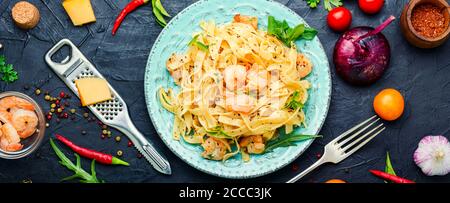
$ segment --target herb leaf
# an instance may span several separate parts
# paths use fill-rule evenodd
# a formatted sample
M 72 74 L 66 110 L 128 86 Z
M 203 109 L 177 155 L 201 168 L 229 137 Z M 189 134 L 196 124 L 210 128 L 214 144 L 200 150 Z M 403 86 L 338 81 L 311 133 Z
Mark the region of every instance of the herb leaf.
M 324 5 L 325 9 L 329 11 L 333 9 L 332 5 L 336 7 L 342 6 L 343 5 L 342 0 L 324 0 Z
M 169 17 L 171 17 L 170 16 L 164 8 L 161 3 L 160 0 L 152 0 L 152 9 L 153 13 L 156 18 L 156 22 L 163 27 L 164 27 L 168 24 L 167 23 L 164 18 L 164 16 Z
M 281 133 L 274 139 L 267 142 L 265 152 L 270 152 L 274 150 L 275 148 L 282 147 L 296 146 L 296 142 L 304 141 L 307 140 L 319 137 L 323 137 L 320 135 L 308 135 L 298 134 L 294 132 L 287 134 L 279 132 Z
M 386 157 L 386 161 L 385 172 L 392 175 L 396 175 L 395 171 L 391 163 L 389 152 L 387 152 Z
M 201 50 L 205 52 L 208 51 L 209 47 L 209 46 L 202 43 L 198 41 L 197 40 L 199 36 L 200 35 L 195 35 L 192 40 L 187 44 L 190 46 L 195 46 L 199 48 Z
M 300 96 L 298 91 L 294 91 L 294 92 L 286 104 L 286 106 L 285 107 L 290 109 L 295 110 L 299 108 L 303 108 L 303 104 L 299 101 L 299 96 Z
M 310 7 L 311 8 L 316 8 L 317 6 L 320 2 L 320 0 L 305 0 Z
M 53 139 L 50 139 L 51 148 L 52 147 L 56 154 L 60 159 L 59 163 L 64 166 L 68 169 L 73 171 L 76 173 L 73 175 L 62 179 L 62 181 L 70 180 L 78 178 L 81 179 L 80 182 L 85 183 L 101 183 L 104 181 L 99 181 L 96 176 L 95 167 L 95 160 L 92 161 L 91 166 L 91 172 L 92 174 L 87 173 L 84 169 L 81 168 L 80 159 L 79 155 L 75 153 L 76 159 L 76 165 L 68 158 L 64 154 L 57 146 L 54 142 Z
M 293 28 L 289 27 L 289 26 L 286 20 L 280 21 L 276 20 L 273 16 L 269 16 L 268 19 L 268 34 L 272 35 L 276 37 L 283 42 L 286 46 L 290 47 L 292 43 L 296 41 L 297 39 L 302 38 L 308 40 L 312 40 L 317 33 L 317 31 L 313 28 L 306 28 L 304 24 L 299 24 Z M 305 34 L 306 30 L 308 32 Z
M 208 135 L 218 138 L 229 138 L 229 135 L 223 130 L 221 126 L 217 126 L 213 128 L 209 131 L 205 131 L 209 134 Z
M 2 55 L 0 57 L 0 71 L 1 77 L 0 79 L 6 83 L 11 83 L 16 81 L 17 79 L 18 81 L 18 74 L 14 69 L 12 64 L 7 64 L 6 61 L 5 57 Z

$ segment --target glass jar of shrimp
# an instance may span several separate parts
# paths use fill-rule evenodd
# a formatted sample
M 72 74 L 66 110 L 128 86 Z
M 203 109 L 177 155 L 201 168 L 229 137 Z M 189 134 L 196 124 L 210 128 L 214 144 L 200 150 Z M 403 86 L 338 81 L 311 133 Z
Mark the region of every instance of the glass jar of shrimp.
M 36 150 L 41 144 L 45 134 L 45 125 L 46 121 L 42 110 L 38 103 L 28 96 L 19 92 L 8 91 L 0 93 L 0 158 L 9 159 L 18 159 L 27 156 Z

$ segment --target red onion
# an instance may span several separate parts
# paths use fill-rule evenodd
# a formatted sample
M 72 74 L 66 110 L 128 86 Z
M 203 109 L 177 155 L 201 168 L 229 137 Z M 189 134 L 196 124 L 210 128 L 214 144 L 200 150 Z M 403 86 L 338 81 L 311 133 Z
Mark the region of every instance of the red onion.
M 396 18 L 394 16 L 390 16 L 389 18 L 375 29 L 366 26 L 356 27 L 351 29 L 343 34 L 338 40 L 335 45 L 333 59 L 334 57 L 334 63 L 337 73 L 346 81 L 355 85 L 368 85 L 373 83 L 381 77 L 389 65 L 390 57 L 390 47 L 387 38 L 380 32 Z

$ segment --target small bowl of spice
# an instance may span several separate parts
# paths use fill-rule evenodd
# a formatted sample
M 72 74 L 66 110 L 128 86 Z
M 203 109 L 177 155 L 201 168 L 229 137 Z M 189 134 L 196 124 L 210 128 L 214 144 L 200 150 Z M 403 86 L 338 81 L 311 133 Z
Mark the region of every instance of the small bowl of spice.
M 402 13 L 400 23 L 403 34 L 410 43 L 420 48 L 434 48 L 444 43 L 450 37 L 450 8 L 446 0 L 411 0 L 405 7 Z

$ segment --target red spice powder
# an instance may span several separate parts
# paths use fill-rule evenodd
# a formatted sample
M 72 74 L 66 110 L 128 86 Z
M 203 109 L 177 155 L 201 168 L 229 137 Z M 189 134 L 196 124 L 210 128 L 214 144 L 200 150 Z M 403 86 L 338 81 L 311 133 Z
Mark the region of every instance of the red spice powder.
M 437 37 L 447 30 L 448 24 L 445 23 L 445 18 L 442 10 L 438 7 L 431 4 L 421 4 L 416 7 L 412 12 L 411 21 L 413 28 L 421 35 L 429 38 L 433 38 Z

